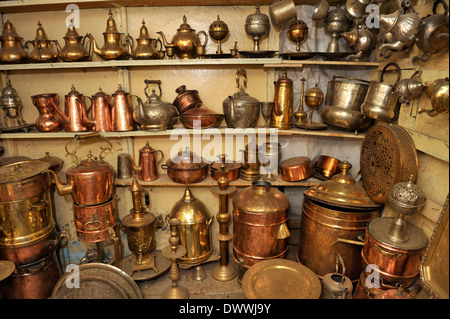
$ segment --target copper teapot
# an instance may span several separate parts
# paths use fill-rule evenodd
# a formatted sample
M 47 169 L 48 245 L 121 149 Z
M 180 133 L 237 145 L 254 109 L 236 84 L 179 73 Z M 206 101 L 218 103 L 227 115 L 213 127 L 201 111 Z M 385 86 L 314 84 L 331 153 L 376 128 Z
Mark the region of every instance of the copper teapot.
M 118 155 L 118 178 L 128 178 L 134 174 L 132 173 L 138 173 L 138 179 L 144 181 L 152 181 L 158 179 L 159 175 L 157 166 L 164 158 L 164 153 L 160 150 L 154 150 L 147 141 L 146 144 L 143 148 L 139 149 L 139 161 L 137 166 L 132 157 L 127 153 L 123 153 Z M 158 154 L 160 154 L 160 158 L 158 160 Z
M 71 21 L 71 23 L 66 34 L 63 38 L 65 42 L 64 48 L 63 46 L 62 50 L 58 42 L 56 42 L 59 57 L 62 61 L 67 62 L 88 61 L 92 59 L 92 44 L 89 37 L 87 35 L 83 36 L 79 35 Z M 89 42 L 89 46 L 87 49 L 86 44 L 87 44 L 86 40 L 87 38 Z
M 65 123 L 65 131 L 70 132 L 76 132 L 89 131 L 87 130 L 96 124 L 94 122 L 88 118 L 87 113 L 86 105 L 84 100 L 84 96 L 75 89 L 73 84 L 71 90 L 65 97 L 65 112 L 62 112 L 58 106 L 54 104 L 55 109 Z
M 133 106 L 131 100 L 132 95 L 129 93 L 124 91 L 119 83 L 118 90 L 112 95 L 111 108 L 111 119 L 112 131 L 132 131 L 136 129 L 136 123 L 133 118 Z
M 140 36 L 136 39 L 137 43 L 136 48 L 131 38 L 131 57 L 136 60 L 151 59 L 158 59 L 160 55 L 159 53 L 162 49 L 162 43 L 160 39 L 154 39 L 150 38 L 147 27 L 145 26 L 145 22 L 146 21 L 142 20 L 142 25 L 140 29 Z M 158 42 L 160 47 L 158 52 L 157 47 Z
M 177 33 L 173 37 L 171 43 L 168 43 L 165 36 L 163 32 L 158 32 L 162 37 L 165 47 L 175 46 L 175 54 L 181 59 L 190 59 L 196 57 L 196 46 L 205 46 L 200 43 L 199 35 L 202 34 L 206 37 L 204 38 L 207 39 L 207 35 L 205 31 L 201 31 L 196 33 L 194 29 L 191 28 L 189 24 L 187 24 L 187 20 L 186 16 L 183 16 L 183 22 L 177 30 Z
M 123 37 L 123 34 L 117 31 L 116 23 L 112 16 L 112 12 L 110 9 L 109 13 L 109 17 L 107 21 L 107 26 L 106 30 L 103 34 L 104 38 L 104 44 L 102 48 L 99 48 L 96 41 L 93 36 L 89 32 L 87 35 L 92 42 L 93 48 L 94 53 L 99 57 L 104 60 L 118 60 L 127 59 L 130 55 L 131 37 L 128 35 Z M 128 49 L 126 48 L 128 45 Z
M 1 47 L 0 52 L 0 63 L 4 64 L 17 63 L 28 63 L 28 53 L 24 50 L 23 39 L 17 33 L 13 24 L 8 20 L 7 20 L 0 38 Z
M 92 121 L 94 122 L 94 126 L 92 127 L 92 131 L 101 132 L 105 132 L 112 131 L 111 109 L 110 108 L 112 100 L 111 96 L 102 91 L 101 86 L 98 92 L 92 96 L 91 101 L 92 101 L 91 106 Z
M 52 44 L 58 42 L 55 40 L 49 40 L 41 23 L 38 20 L 38 27 L 36 31 L 36 36 L 34 40 L 26 41 L 25 45 L 29 44 L 29 43 L 33 45 L 33 50 L 30 52 L 29 57 L 30 61 L 36 63 L 47 63 L 56 62 L 58 58 L 58 54 L 56 52 L 52 47 Z

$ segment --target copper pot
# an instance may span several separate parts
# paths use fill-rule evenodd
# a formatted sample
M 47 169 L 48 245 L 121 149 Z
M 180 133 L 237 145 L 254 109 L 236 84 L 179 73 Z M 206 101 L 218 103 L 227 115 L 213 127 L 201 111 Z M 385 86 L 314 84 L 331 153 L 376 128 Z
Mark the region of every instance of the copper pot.
M 190 109 L 195 108 L 197 105 L 202 103 L 202 101 L 197 90 L 186 90 L 186 86 L 182 85 L 176 89 L 176 93 L 178 93 L 178 96 L 177 96 L 172 104 L 177 108 L 180 114 L 184 113 L 185 112 Z
M 54 251 L 42 259 L 33 263 L 22 266 L 16 266 L 14 273 L 4 280 L 0 282 L 0 289 L 5 299 L 45 299 L 50 297 L 54 286 L 62 275 L 62 273 L 55 250 Z
M 104 203 L 111 199 L 113 191 L 114 170 L 112 166 L 101 159 L 101 155 L 99 161 L 94 160 L 92 154 L 88 153 L 88 160 L 84 160 L 70 168 L 66 172 L 66 176 L 67 182 L 64 184 L 60 182 L 56 174 L 52 171 L 48 170 L 53 176 L 58 192 L 61 196 L 71 194 L 74 202 L 74 204 L 87 206 L 90 205 L 96 205 Z
M 186 111 L 179 116 L 180 121 L 185 128 L 191 129 L 195 127 L 197 128 L 199 123 L 200 128 L 204 129 L 209 128 L 218 127 L 221 123 L 223 119 L 223 115 L 217 113 L 201 104 L 196 107 Z
M 314 165 L 314 172 L 316 173 L 316 177 L 321 178 L 319 179 L 325 180 L 329 179 L 333 176 L 339 173 L 340 173 L 339 165 L 341 161 L 333 157 L 324 155 L 320 155 Z
M 197 183 L 205 179 L 208 173 L 208 164 L 200 157 L 196 156 L 193 152 L 189 152 L 189 148 L 186 148 L 186 150 L 182 152 L 179 152 L 177 156 L 173 158 L 168 160 L 165 164 L 160 167 L 167 170 L 167 173 L 170 179 L 177 183 L 188 184 Z
M 110 230 L 116 226 L 117 222 L 117 213 L 115 199 L 114 197 L 107 202 L 103 204 L 91 206 L 82 206 L 75 204 L 73 206 L 74 219 L 78 240 L 85 242 L 101 242 L 111 238 Z
M 353 281 L 357 281 L 363 269 L 361 263 L 361 247 L 359 246 L 338 242 L 338 239 L 344 239 L 356 240 L 359 234 L 364 234 L 368 222 L 378 217 L 378 209 L 345 209 L 320 203 L 306 196 L 303 200 L 301 225 L 299 243 L 297 257 L 300 262 L 315 272 L 321 278 L 327 274 L 335 271 L 336 262 L 335 259 L 336 254 L 340 255 L 346 267 L 346 276 Z
M 42 94 L 31 96 L 31 100 L 36 107 L 39 113 L 39 117 L 35 120 L 35 128 L 41 132 L 54 132 L 59 131 L 64 128 L 65 123 L 56 115 L 56 111 L 54 105 L 59 105 L 59 96 L 55 93 L 45 93 L 47 94 Z
M 241 166 L 241 163 L 236 163 L 232 162 L 234 163 L 225 163 L 225 167 L 226 171 L 225 176 L 228 180 L 230 182 L 234 181 L 238 179 L 239 179 L 239 175 Z M 215 163 L 214 163 L 210 166 L 211 170 L 211 176 L 214 180 L 218 180 L 222 175 L 220 171 L 222 163 L 218 162 L 217 162 Z
M 311 160 L 307 157 L 301 156 L 303 157 L 295 157 L 285 160 L 280 163 L 280 172 L 281 176 L 284 181 L 288 181 L 290 182 L 303 180 L 309 178 L 313 173 L 313 165 Z
M 252 183 L 252 186 L 245 188 L 234 195 L 233 200 L 233 257 L 240 267 L 244 271 L 253 265 L 264 260 L 276 258 L 286 258 L 287 255 L 289 231 L 286 224 L 288 220 L 290 203 L 286 195 L 271 186 L 269 182 L 256 181 Z

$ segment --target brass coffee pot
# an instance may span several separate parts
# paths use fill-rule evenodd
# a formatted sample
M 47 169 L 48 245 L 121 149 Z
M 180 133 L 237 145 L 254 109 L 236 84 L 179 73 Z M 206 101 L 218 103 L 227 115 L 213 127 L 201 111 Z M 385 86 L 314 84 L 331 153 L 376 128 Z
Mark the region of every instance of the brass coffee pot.
M 28 63 L 28 53 L 24 50 L 23 39 L 17 33 L 13 24 L 8 20 L 7 20 L 4 28 L 0 38 L 1 47 L 0 52 L 0 63 L 4 64 L 15 63 Z
M 275 87 L 274 100 L 274 105 L 270 120 L 270 127 L 275 128 L 286 130 L 288 129 L 292 129 L 293 119 L 293 81 L 287 77 L 286 70 L 283 70 L 283 75 L 278 80 L 274 82 Z
M 63 38 L 65 42 L 64 48 L 63 46 L 62 50 L 58 42 L 55 42 L 57 47 L 59 57 L 62 61 L 66 62 L 89 61 L 92 59 L 92 44 L 89 37 L 87 35 L 83 36 L 79 35 L 71 20 L 71 23 L 66 34 Z M 86 49 L 86 38 L 89 42 L 89 47 Z
M 58 58 L 58 54 L 56 52 L 52 47 L 52 43 L 57 43 L 57 40 L 49 40 L 41 23 L 38 20 L 38 27 L 36 31 L 36 35 L 35 39 L 30 41 L 26 41 L 25 44 L 31 43 L 33 46 L 33 50 L 30 52 L 29 57 L 30 61 L 36 63 L 47 63 L 56 62 Z
M 136 47 L 134 48 L 133 38 L 130 38 L 132 42 L 131 49 L 132 47 L 131 53 L 131 57 L 136 60 L 151 59 L 159 59 L 159 53 L 162 49 L 162 43 L 160 39 L 154 39 L 150 38 L 147 27 L 145 26 L 145 22 L 146 21 L 142 20 L 142 25 L 140 29 L 140 36 L 136 39 L 137 43 Z M 159 52 L 156 47 L 157 43 L 161 44 Z
M 119 60 L 126 59 L 130 56 L 131 46 L 131 37 L 128 35 L 123 37 L 123 34 L 117 31 L 116 23 L 112 16 L 112 12 L 110 9 L 109 13 L 109 17 L 107 21 L 107 26 L 106 30 L 103 34 L 104 38 L 104 44 L 102 48 L 99 48 L 96 41 L 93 36 L 89 32 L 87 35 L 90 39 L 92 43 L 94 53 L 99 57 L 104 60 Z M 128 51 L 126 47 L 126 46 L 128 46 Z
M 190 59 L 196 57 L 196 46 L 203 46 L 200 41 L 199 35 L 202 34 L 206 37 L 204 38 L 207 39 L 207 35 L 205 31 L 200 31 L 196 33 L 194 29 L 191 28 L 189 24 L 187 24 L 187 20 L 186 16 L 183 16 L 183 22 L 177 30 L 177 33 L 173 37 L 171 43 L 168 43 L 165 36 L 163 32 L 157 32 L 162 36 L 163 42 L 165 47 L 175 46 L 175 54 L 181 59 Z

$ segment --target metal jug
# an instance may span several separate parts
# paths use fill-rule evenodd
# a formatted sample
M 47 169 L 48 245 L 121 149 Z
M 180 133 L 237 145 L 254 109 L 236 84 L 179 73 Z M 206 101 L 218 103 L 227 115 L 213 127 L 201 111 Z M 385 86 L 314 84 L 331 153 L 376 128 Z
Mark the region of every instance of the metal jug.
M 286 76 L 286 70 L 283 70 L 283 75 L 278 80 L 274 82 L 275 87 L 274 100 L 274 105 L 270 121 L 270 127 L 276 128 L 284 130 L 292 129 L 293 119 L 293 81 Z
M 112 131 L 131 131 L 136 130 L 136 124 L 133 118 L 133 108 L 131 100 L 131 94 L 124 91 L 119 83 L 117 91 L 112 95 L 111 110 L 111 119 Z
M 228 96 L 223 102 L 223 110 L 226 123 L 229 128 L 243 128 L 256 127 L 258 121 L 260 109 L 260 103 L 257 99 L 250 96 L 245 92 L 247 85 L 247 74 L 245 70 L 238 68 L 236 74 L 236 86 L 239 90 L 232 96 Z M 241 78 L 243 82 L 241 85 Z
M 40 94 L 31 96 L 32 103 L 37 109 L 39 113 L 39 117 L 35 120 L 35 127 L 41 132 L 54 132 L 59 131 L 64 128 L 65 123 L 60 117 L 56 115 L 56 111 L 55 109 L 59 103 L 59 98 L 58 94 L 54 93 L 48 93 L 44 94 Z
M 103 92 L 101 88 L 99 88 L 99 92 L 92 96 L 92 104 L 91 109 L 92 119 L 96 124 L 92 127 L 92 131 L 101 132 L 108 132 L 112 130 L 111 111 L 110 106 L 111 108 L 112 97 Z

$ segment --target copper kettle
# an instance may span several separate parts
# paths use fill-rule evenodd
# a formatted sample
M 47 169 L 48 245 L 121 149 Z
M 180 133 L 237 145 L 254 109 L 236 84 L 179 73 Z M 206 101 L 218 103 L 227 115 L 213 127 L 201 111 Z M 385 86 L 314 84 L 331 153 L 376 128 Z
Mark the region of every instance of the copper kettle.
M 112 16 L 112 12 L 110 9 L 109 13 L 109 17 L 107 21 L 107 26 L 106 30 L 103 34 L 104 38 L 104 44 L 102 48 L 99 48 L 96 41 L 93 36 L 89 32 L 87 35 L 92 42 L 93 48 L 94 53 L 99 57 L 104 60 L 118 60 L 127 59 L 130 55 L 130 45 L 131 47 L 130 39 L 131 39 L 129 35 L 123 37 L 121 33 L 117 31 L 116 23 Z M 125 47 L 128 46 L 128 49 Z
M 136 40 L 137 44 L 135 48 L 132 37 L 131 40 L 131 57 L 136 60 L 153 59 L 159 59 L 159 53 L 156 47 L 159 42 L 160 50 L 161 52 L 162 48 L 162 43 L 160 39 L 154 39 L 150 38 L 147 27 L 145 26 L 145 22 L 146 21 L 142 20 L 142 25 L 140 29 L 140 35 Z
M 30 52 L 29 57 L 30 61 L 36 63 L 47 63 L 56 62 L 58 59 L 58 55 L 54 49 L 52 48 L 52 44 L 58 42 L 55 40 L 49 40 L 44 29 L 38 20 L 38 27 L 36 31 L 36 36 L 34 40 L 26 41 L 25 45 L 29 44 L 29 43 L 33 45 L 33 50 Z
M 59 57 L 62 61 L 67 62 L 87 61 L 92 59 L 92 44 L 89 37 L 87 35 L 83 36 L 79 35 L 71 21 L 71 23 L 66 34 L 63 38 L 65 42 L 64 48 L 63 46 L 62 50 L 58 42 L 56 42 Z M 86 48 L 86 38 L 89 42 L 89 49 Z
M 4 64 L 15 63 L 28 63 L 28 53 L 24 50 L 23 39 L 17 33 L 13 24 L 8 20 L 7 20 L 0 38 L 1 47 L 0 52 L 0 63 Z
M 86 104 L 84 100 L 84 96 L 75 89 L 74 85 L 72 85 L 71 90 L 65 97 L 65 113 L 61 111 L 57 105 L 53 104 L 57 112 L 65 123 L 65 131 L 70 132 L 78 132 L 87 131 L 95 125 L 95 122 L 88 118 L 87 113 Z

